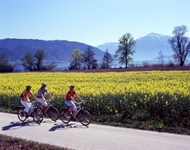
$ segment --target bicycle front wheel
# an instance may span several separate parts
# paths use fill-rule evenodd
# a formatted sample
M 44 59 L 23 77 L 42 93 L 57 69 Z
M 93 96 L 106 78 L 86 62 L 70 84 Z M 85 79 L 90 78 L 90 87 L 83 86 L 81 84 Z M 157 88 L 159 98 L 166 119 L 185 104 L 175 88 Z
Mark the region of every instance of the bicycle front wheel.
M 57 108 L 55 107 L 50 107 L 47 112 L 48 115 L 51 120 L 56 121 L 59 117 L 59 112 Z
M 81 110 L 78 115 L 78 117 L 79 121 L 82 125 L 87 126 L 91 123 L 92 118 L 90 114 L 87 110 Z
M 18 119 L 22 122 L 24 122 L 27 118 L 27 114 L 24 110 L 24 108 L 20 108 L 17 113 Z
M 43 119 L 43 112 L 39 109 L 38 109 L 34 110 L 35 111 L 31 114 L 33 115 L 33 120 L 38 124 L 42 123 Z
M 63 123 L 68 124 L 70 122 L 71 116 L 69 116 L 68 111 L 64 110 L 63 109 L 60 113 L 60 119 Z

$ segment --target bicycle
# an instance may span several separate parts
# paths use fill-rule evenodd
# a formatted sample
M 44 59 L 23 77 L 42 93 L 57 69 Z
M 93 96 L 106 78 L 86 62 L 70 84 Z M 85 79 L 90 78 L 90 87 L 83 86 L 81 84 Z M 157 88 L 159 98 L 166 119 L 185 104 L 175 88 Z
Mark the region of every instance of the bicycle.
M 42 111 L 38 108 L 36 102 L 32 102 L 32 105 L 29 111 L 29 113 L 27 113 L 24 111 L 25 107 L 23 106 L 18 106 L 17 109 L 17 113 L 18 119 L 22 122 L 24 122 L 28 117 L 32 117 L 34 121 L 38 124 L 40 124 L 43 120 L 43 115 Z
M 91 114 L 86 110 L 82 107 L 83 102 L 79 102 L 77 105 L 77 112 L 75 117 L 77 118 L 82 125 L 87 126 L 91 123 L 92 119 Z M 66 124 L 68 124 L 70 121 L 75 120 L 73 116 L 70 115 L 70 111 L 69 108 L 70 108 L 68 105 L 67 107 L 63 107 L 61 111 L 60 110 L 60 115 L 59 117 L 62 122 Z
M 59 120 L 59 113 L 58 109 L 51 104 L 51 100 L 52 102 L 51 98 L 50 100 L 46 100 L 47 104 L 47 106 L 45 110 L 44 109 L 43 111 L 41 107 L 38 108 L 40 108 L 44 115 L 45 116 L 50 118 L 51 120 L 56 121 L 58 118 Z

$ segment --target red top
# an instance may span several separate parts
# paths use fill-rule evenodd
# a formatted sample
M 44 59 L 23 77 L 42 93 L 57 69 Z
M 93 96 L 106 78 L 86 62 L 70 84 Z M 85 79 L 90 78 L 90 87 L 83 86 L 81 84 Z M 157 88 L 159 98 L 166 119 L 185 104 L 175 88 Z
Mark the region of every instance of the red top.
M 22 94 L 23 98 L 22 96 L 22 100 L 26 102 L 30 102 L 29 97 L 31 96 L 31 92 L 27 91 L 24 91 Z
M 77 94 L 76 93 L 75 91 L 69 91 L 66 96 L 66 100 L 72 101 L 70 100 L 72 100 L 71 96 L 72 97 Z

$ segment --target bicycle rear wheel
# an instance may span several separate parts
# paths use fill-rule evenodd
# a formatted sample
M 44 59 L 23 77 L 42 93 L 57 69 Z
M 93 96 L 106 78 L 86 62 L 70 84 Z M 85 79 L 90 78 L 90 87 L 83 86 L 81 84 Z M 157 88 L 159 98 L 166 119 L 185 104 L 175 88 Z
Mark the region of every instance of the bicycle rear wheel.
M 17 113 L 18 119 L 22 122 L 24 122 L 27 118 L 27 114 L 24 110 L 24 106 L 23 108 L 19 108 Z
M 43 112 L 39 109 L 35 109 L 33 113 L 32 112 L 33 120 L 38 124 L 42 123 L 43 119 Z
M 87 126 L 91 123 L 92 118 L 90 114 L 87 110 L 81 110 L 78 115 L 78 117 L 79 121 L 82 125 Z
M 66 124 L 68 124 L 70 122 L 71 116 L 69 115 L 67 110 L 63 110 L 60 112 L 60 116 L 59 116 L 61 121 Z
M 59 117 L 59 112 L 57 108 L 55 107 L 50 107 L 47 112 L 46 112 L 51 120 L 56 121 Z

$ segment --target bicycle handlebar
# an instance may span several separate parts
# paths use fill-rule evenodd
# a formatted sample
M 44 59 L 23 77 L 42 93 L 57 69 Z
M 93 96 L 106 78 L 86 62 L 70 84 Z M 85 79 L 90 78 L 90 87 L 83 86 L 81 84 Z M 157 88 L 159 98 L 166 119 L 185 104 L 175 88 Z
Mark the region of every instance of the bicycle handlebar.
M 38 103 L 40 103 L 40 102 L 35 100 L 35 101 L 30 102 L 34 105 Z
M 46 102 L 50 102 L 54 99 L 48 99 L 50 100 L 46 100 Z
M 84 103 L 85 102 L 81 101 L 76 104 L 79 105 L 80 105 Z

